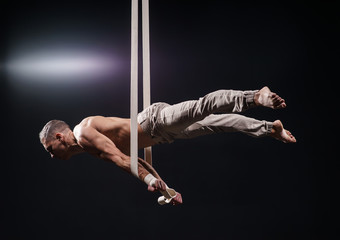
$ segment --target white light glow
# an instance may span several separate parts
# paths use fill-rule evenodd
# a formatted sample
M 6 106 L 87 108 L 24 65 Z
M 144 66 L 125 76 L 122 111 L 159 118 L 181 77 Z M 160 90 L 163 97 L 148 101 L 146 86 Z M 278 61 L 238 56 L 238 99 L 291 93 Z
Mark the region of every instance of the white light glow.
M 24 79 L 32 79 L 41 81 L 58 80 L 67 80 L 67 81 L 80 79 L 85 80 L 93 78 L 100 78 L 113 72 L 116 66 L 113 60 L 108 57 L 96 55 L 88 53 L 74 52 L 76 53 L 64 52 L 48 52 L 46 53 L 39 53 L 13 58 L 7 65 L 7 70 L 12 77 Z

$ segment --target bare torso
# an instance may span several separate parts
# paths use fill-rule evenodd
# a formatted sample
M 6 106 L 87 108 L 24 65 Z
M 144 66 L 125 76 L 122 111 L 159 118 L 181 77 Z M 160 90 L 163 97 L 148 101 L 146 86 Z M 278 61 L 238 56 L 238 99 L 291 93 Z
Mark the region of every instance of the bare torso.
M 73 132 L 76 139 L 77 139 L 81 132 L 83 128 L 87 127 L 91 127 L 95 129 L 100 133 L 104 135 L 110 139 L 123 154 L 130 155 L 130 119 L 125 118 L 111 117 L 96 116 L 92 116 L 84 119 L 74 128 Z M 154 145 L 155 143 L 149 135 L 144 133 L 139 124 L 138 126 L 138 147 L 141 148 Z

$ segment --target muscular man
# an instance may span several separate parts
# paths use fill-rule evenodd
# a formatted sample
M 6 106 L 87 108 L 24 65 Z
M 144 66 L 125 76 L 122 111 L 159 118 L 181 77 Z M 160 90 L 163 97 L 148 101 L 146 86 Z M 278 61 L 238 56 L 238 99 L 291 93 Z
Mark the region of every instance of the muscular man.
M 214 133 L 238 131 L 254 137 L 269 136 L 286 143 L 293 143 L 297 141 L 290 132 L 284 129 L 280 119 L 273 122 L 262 121 L 237 114 L 253 107 L 260 106 L 278 109 L 287 107 L 285 101 L 275 93 L 271 92 L 267 86 L 260 90 L 248 91 L 221 90 L 210 93 L 197 100 L 187 101 L 173 105 L 162 103 L 155 103 L 138 114 L 138 147 L 142 148 L 162 143 L 170 143 L 177 139 L 186 139 Z M 92 116 L 84 119 L 72 130 L 65 122 L 58 120 L 51 120 L 45 125 L 39 135 L 44 148 L 54 157 L 66 160 L 77 153 L 86 152 L 102 159 L 113 162 L 119 167 L 130 173 L 130 119 L 126 119 L 114 117 Z M 138 168 L 138 178 L 146 183 L 149 191 L 166 191 L 166 185 L 154 168 L 145 161 L 139 157 Z M 182 203 L 181 194 L 177 192 L 177 196 L 172 201 L 173 205 Z

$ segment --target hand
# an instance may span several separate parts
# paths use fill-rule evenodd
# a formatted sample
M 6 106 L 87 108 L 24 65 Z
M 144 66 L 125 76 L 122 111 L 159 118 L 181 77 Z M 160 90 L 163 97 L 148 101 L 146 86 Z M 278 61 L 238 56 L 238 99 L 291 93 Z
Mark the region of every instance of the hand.
M 178 205 L 183 204 L 182 197 L 180 193 L 179 192 L 175 192 L 177 193 L 175 197 L 170 201 L 170 204 L 174 205 Z
M 148 186 L 148 191 L 153 192 L 160 191 L 164 191 L 166 190 L 166 186 L 165 182 L 159 179 L 158 178 L 152 186 Z M 176 192 L 176 196 L 170 201 L 170 204 L 175 205 L 179 205 L 183 203 L 182 196 L 179 192 Z
M 148 186 L 148 191 L 154 192 L 159 191 L 164 191 L 166 190 L 166 186 L 165 182 L 159 179 L 157 179 L 153 184 L 152 186 Z

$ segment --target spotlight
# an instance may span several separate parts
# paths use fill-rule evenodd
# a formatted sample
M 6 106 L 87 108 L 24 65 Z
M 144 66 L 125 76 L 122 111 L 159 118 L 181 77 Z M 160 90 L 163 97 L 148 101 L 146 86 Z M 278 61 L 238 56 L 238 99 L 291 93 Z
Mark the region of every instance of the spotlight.
M 72 80 L 81 79 L 100 78 L 113 72 L 115 68 L 115 63 L 112 58 L 91 53 L 77 52 L 43 52 L 41 53 L 37 53 L 21 56 L 17 56 L 9 61 L 7 65 L 7 70 L 10 76 L 23 79 L 33 79 L 39 81 L 43 81 L 56 80 L 60 81 L 65 80 L 69 81 Z

